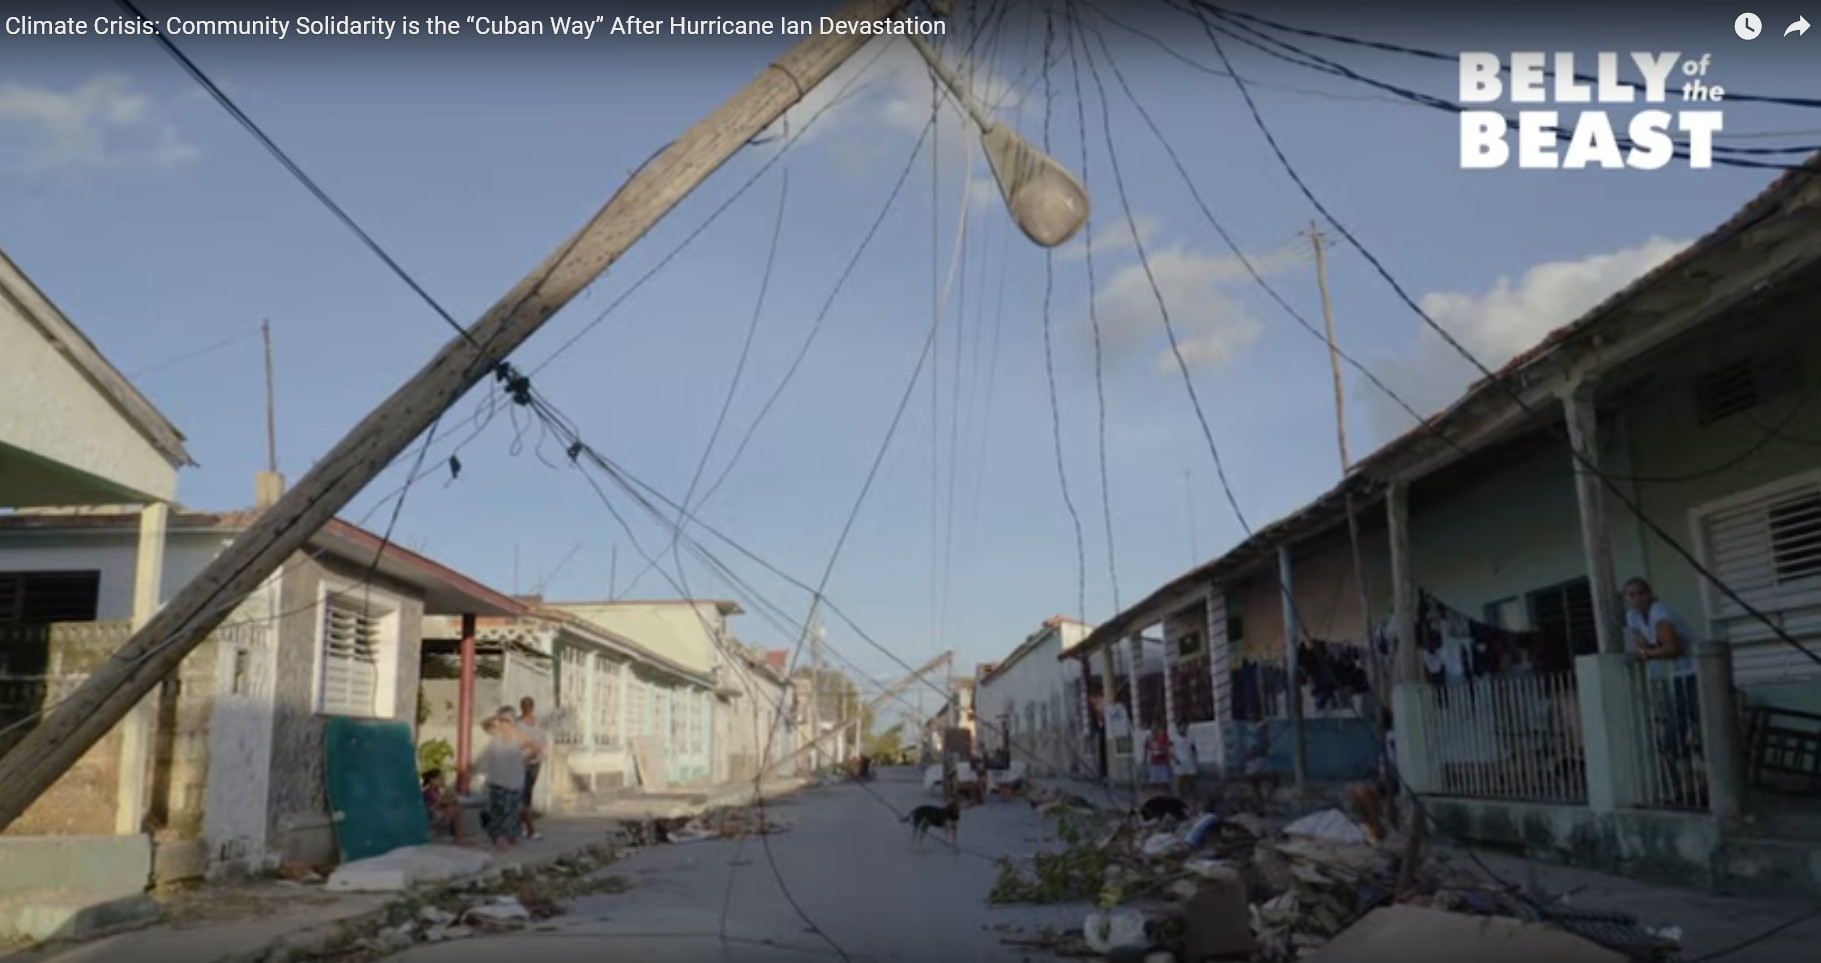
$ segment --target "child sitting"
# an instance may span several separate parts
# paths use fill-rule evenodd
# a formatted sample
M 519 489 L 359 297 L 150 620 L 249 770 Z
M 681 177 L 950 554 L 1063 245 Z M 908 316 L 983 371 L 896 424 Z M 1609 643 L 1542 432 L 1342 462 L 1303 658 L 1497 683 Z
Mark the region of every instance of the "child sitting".
M 444 775 L 440 769 L 431 769 L 422 774 L 422 798 L 433 836 L 439 830 L 446 830 L 457 844 L 462 841 L 461 822 L 461 805 L 459 800 L 446 784 Z

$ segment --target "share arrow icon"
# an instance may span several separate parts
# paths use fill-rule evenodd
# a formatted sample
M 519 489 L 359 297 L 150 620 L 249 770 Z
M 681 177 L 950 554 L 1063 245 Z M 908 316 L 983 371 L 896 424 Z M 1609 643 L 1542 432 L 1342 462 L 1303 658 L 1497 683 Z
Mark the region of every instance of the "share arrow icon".
M 1799 36 L 1804 35 L 1811 26 L 1804 16 L 1799 16 L 1797 20 L 1789 25 L 1782 36 L 1786 37 L 1793 33 Z

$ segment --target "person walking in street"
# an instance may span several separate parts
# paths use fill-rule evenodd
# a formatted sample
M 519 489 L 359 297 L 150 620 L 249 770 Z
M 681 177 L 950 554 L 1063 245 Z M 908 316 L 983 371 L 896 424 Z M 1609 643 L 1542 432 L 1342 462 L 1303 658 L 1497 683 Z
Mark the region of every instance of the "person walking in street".
M 533 813 L 533 796 L 542 764 L 548 753 L 549 743 L 548 732 L 536 717 L 534 698 L 524 696 L 519 703 L 520 713 L 516 724 L 525 741 L 525 775 L 523 789 L 523 803 L 521 816 L 525 838 L 538 841 L 543 838 L 535 829 Z
M 1187 802 L 1193 803 L 1196 798 L 1196 785 L 1198 773 L 1197 754 L 1186 722 L 1178 725 L 1177 733 L 1171 740 L 1172 769 L 1174 774 L 1177 796 Z

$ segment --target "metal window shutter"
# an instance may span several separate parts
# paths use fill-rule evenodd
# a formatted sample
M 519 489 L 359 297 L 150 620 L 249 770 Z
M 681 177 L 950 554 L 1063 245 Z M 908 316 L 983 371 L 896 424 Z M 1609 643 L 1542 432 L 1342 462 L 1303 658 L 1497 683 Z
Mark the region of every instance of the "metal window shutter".
M 356 606 L 332 598 L 325 606 L 324 633 L 323 713 L 330 715 L 370 718 L 377 715 L 380 641 L 378 619 Z
M 1785 488 L 1708 515 L 1701 523 L 1708 565 L 1713 575 L 1790 635 L 1802 640 L 1821 636 L 1821 484 L 1811 483 L 1795 488 Z M 1814 666 L 1773 631 L 1713 584 L 1704 586 L 1718 631 L 1732 645 L 1735 679 L 1738 685 L 1755 685 L 1814 677 Z

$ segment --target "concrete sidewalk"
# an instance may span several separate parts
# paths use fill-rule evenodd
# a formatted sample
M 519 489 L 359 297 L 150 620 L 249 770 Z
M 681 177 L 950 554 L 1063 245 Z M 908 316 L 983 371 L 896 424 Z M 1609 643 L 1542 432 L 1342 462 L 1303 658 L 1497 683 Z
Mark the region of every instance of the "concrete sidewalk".
M 264 879 L 210 885 L 160 898 L 166 919 L 148 928 L 75 944 L 53 944 L 0 954 L 3 963 L 106 963 L 125 958 L 158 963 L 274 963 L 305 956 L 340 943 L 351 932 L 363 932 L 383 919 L 397 900 L 411 898 L 409 893 L 333 893 L 318 885 Z M 541 840 L 527 841 L 497 857 L 494 866 L 515 865 L 528 868 L 545 865 L 604 841 L 619 823 L 646 818 L 677 818 L 717 808 L 750 804 L 754 796 L 752 785 L 708 787 L 689 798 L 621 799 L 613 812 L 576 816 L 550 816 L 538 821 Z M 763 796 L 768 801 L 799 791 L 806 782 L 794 779 L 768 785 Z

